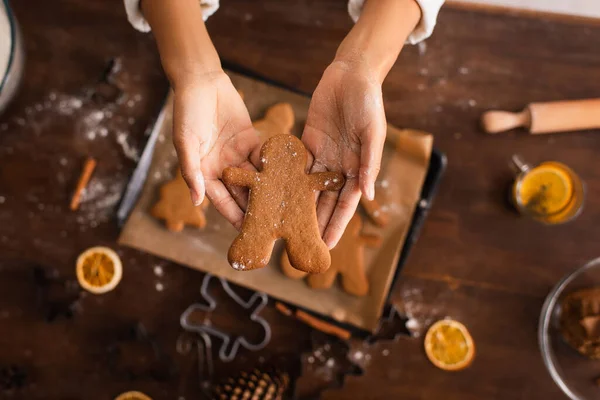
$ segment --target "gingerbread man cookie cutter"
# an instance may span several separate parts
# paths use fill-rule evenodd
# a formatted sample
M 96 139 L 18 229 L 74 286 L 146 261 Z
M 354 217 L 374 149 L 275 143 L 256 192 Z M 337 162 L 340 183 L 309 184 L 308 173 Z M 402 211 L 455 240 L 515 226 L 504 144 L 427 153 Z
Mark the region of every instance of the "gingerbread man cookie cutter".
M 257 292 L 253 293 L 249 300 L 245 300 L 236 293 L 225 279 L 220 277 L 215 277 L 210 274 L 206 274 L 203 280 L 200 291 L 202 297 L 208 304 L 195 303 L 188 307 L 182 314 L 180 318 L 180 322 L 181 326 L 184 330 L 201 334 L 207 334 L 213 337 L 220 339 L 222 343 L 219 350 L 219 358 L 224 362 L 231 362 L 236 356 L 240 346 L 252 351 L 257 351 L 263 349 L 269 342 L 271 338 L 271 329 L 269 323 L 259 315 L 268 302 L 268 297 L 265 293 Z M 217 279 L 227 295 L 239 305 L 250 312 L 249 319 L 262 327 L 263 331 L 262 339 L 257 342 L 248 341 L 245 336 L 241 335 L 233 336 L 213 326 L 209 323 L 199 323 L 191 321 L 191 316 L 197 312 L 213 312 L 217 307 L 217 301 L 210 295 L 209 290 L 210 283 L 212 279 Z

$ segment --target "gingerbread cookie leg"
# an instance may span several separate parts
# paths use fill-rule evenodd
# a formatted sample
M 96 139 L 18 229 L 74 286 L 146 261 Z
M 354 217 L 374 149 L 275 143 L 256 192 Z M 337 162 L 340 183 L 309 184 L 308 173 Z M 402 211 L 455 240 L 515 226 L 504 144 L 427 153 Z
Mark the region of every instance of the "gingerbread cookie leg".
M 242 228 L 241 232 L 236 238 L 229 249 L 228 256 L 228 261 L 234 269 L 241 271 L 251 270 L 264 267 L 269 261 L 274 246 L 275 240 L 269 232 L 262 232 L 258 231 L 253 234 L 246 233 Z
M 314 229 L 317 232 L 309 235 L 305 233 L 286 238 L 286 250 L 291 265 L 300 270 L 313 274 L 317 274 L 323 272 L 329 268 L 331 262 L 331 258 L 329 250 L 325 243 L 321 240 L 317 241 L 312 238 L 321 236 L 318 233 L 318 228 L 315 223 Z
M 291 265 L 286 251 L 284 250 L 281 257 L 280 263 L 282 271 L 286 276 L 292 279 L 300 279 L 306 276 L 307 274 L 306 272 L 298 270 Z
M 342 285 L 345 291 L 350 294 L 357 296 L 365 296 L 368 292 L 369 288 L 369 284 L 363 264 L 356 262 L 358 263 L 351 263 L 346 270 L 342 272 Z
M 309 275 L 308 280 L 309 286 L 315 289 L 326 289 L 330 288 L 333 284 L 335 280 L 338 273 L 337 269 L 333 268 L 329 268 L 328 270 L 322 273 Z

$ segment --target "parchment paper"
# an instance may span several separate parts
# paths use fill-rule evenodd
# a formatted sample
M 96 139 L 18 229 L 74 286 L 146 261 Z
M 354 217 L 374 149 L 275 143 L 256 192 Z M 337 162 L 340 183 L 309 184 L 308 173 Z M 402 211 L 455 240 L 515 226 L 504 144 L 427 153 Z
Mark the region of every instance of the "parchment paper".
M 432 145 L 432 136 L 417 131 L 389 128 L 382 168 L 376 189 L 376 198 L 390 216 L 390 223 L 383 229 L 370 224 L 368 218 L 364 217 L 364 232 L 377 232 L 383 236 L 383 245 L 378 249 L 365 248 L 365 263 L 370 284 L 369 294 L 364 297 L 356 297 L 346 294 L 337 282 L 330 290 L 313 290 L 302 280 L 292 280 L 281 273 L 279 266 L 281 243 L 277 244 L 269 265 L 263 269 L 251 271 L 236 271 L 229 266 L 226 257 L 227 251 L 237 232 L 211 205 L 207 211 L 208 224 L 204 230 L 189 228 L 180 233 L 172 233 L 165 228 L 163 222 L 152 217 L 148 212 L 157 200 L 160 186 L 172 177 L 178 163 L 171 139 L 172 103 L 164 106 L 169 108 L 157 143 L 149 176 L 139 199 L 120 235 L 119 243 L 139 249 L 196 269 L 223 277 L 235 283 L 267 294 L 283 301 L 368 331 L 375 330 L 385 302 L 396 267 L 397 261 L 419 197 L 429 163 Z M 240 75 L 229 73 L 236 88 L 242 91 L 252 120 L 261 118 L 268 107 L 279 102 L 288 102 L 293 106 L 296 117 L 294 133 L 300 135 L 306 119 L 310 98 Z

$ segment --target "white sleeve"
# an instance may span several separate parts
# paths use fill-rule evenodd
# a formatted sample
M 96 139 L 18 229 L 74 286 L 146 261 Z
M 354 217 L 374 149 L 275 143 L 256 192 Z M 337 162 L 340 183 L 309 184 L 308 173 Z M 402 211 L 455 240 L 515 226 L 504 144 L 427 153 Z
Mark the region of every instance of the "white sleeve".
M 436 22 L 438 13 L 445 0 L 416 0 L 421 9 L 421 19 L 419 23 L 407 39 L 407 42 L 411 44 L 415 44 L 429 37 L 433 32 Z M 356 23 L 361 13 L 365 0 L 349 0 L 348 5 L 348 10 L 351 17 Z
M 124 3 L 128 19 L 134 28 L 143 32 L 148 32 L 152 29 L 141 12 L 140 5 L 141 0 L 124 0 Z M 219 0 L 199 0 L 202 10 L 203 19 L 206 21 L 210 16 L 216 12 L 219 7 Z

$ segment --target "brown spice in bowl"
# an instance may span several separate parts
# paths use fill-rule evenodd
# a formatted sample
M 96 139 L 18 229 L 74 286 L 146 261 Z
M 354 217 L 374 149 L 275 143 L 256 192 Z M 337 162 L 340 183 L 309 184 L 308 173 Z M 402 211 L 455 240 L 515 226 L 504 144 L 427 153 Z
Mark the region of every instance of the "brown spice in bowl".
M 560 330 L 566 342 L 583 355 L 592 359 L 600 359 L 600 287 L 578 290 L 566 296 L 562 302 L 560 321 Z

